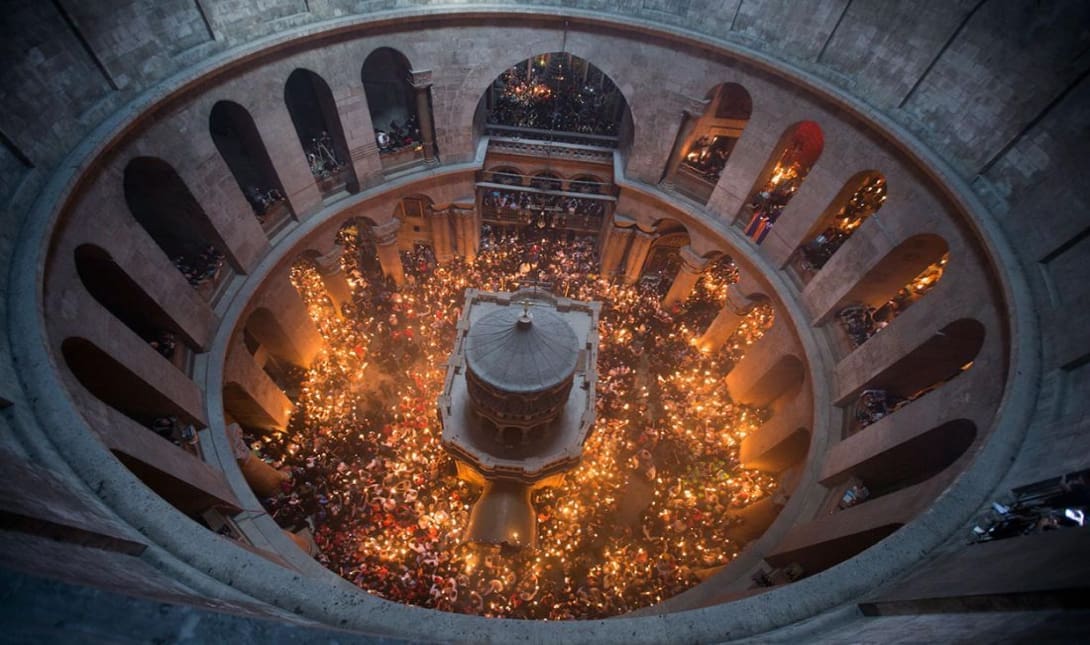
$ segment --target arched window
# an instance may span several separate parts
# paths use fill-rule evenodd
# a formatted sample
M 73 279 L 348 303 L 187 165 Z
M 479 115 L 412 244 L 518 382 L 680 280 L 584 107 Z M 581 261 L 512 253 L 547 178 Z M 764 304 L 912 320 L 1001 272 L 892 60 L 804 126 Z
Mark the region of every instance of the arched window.
M 429 109 L 426 115 L 430 122 L 421 124 L 418 107 L 417 90 L 411 85 L 411 64 L 403 54 L 391 48 L 383 47 L 372 52 L 365 61 L 362 68 L 362 80 L 381 161 L 385 170 L 399 169 L 425 160 L 423 128 L 431 127 Z
M 190 283 L 208 300 L 213 300 L 218 288 L 233 271 L 225 264 L 226 246 L 206 214 L 182 180 L 170 165 L 160 159 L 148 157 L 137 157 L 128 163 L 124 172 L 124 193 L 130 212 Z
M 744 87 L 735 83 L 722 83 L 708 93 L 708 104 L 702 114 L 686 116 L 680 127 L 674 151 L 667 165 L 664 182 L 671 185 L 681 193 L 705 204 L 710 197 L 727 162 L 752 113 L 752 99 Z
M 595 66 L 567 52 L 544 53 L 525 60 L 504 71 L 487 89 L 479 104 L 475 121 L 483 126 L 485 134 L 495 137 L 520 137 L 612 148 L 623 147 L 631 138 L 631 116 L 626 99 L 611 79 Z
M 811 229 L 802 245 L 796 250 L 793 264 L 805 283 L 828 262 L 837 251 L 865 221 L 879 210 L 886 199 L 887 188 L 884 176 L 876 171 L 864 171 L 851 178 Z
M 106 309 L 164 357 L 184 372 L 188 372 L 188 360 L 191 351 L 184 334 L 153 297 L 146 293 L 113 259 L 106 251 L 94 245 L 86 244 L 77 247 L 74 254 L 76 268 L 85 289 Z
M 356 192 L 360 188 L 350 162 L 350 153 L 331 90 L 322 78 L 314 72 L 304 69 L 295 69 L 289 77 L 285 85 L 285 102 L 311 171 L 322 194 L 328 196 L 345 190 Z
M 605 194 L 608 185 L 601 178 L 591 175 L 579 175 L 572 178 L 569 184 L 569 191 L 590 194 Z
M 849 477 L 848 490 L 844 491 L 838 506 L 842 509 L 879 498 L 906 488 L 923 483 L 947 469 L 965 454 L 976 438 L 976 425 L 967 419 L 957 419 L 942 424 L 907 440 L 895 444 L 891 447 L 853 466 L 839 477 Z
M 485 174 L 485 180 L 489 182 L 513 186 L 523 186 L 525 181 L 522 171 L 516 167 L 506 166 L 492 169 Z
M 931 233 L 910 237 L 892 250 L 860 280 L 856 286 L 841 299 L 842 307 L 838 312 L 838 319 L 850 344 L 854 347 L 859 346 L 895 319 L 937 285 L 943 276 L 948 262 L 948 248 L 944 239 Z
M 552 172 L 544 171 L 537 174 L 531 179 L 530 184 L 531 187 L 539 190 L 558 191 L 562 189 L 562 180 L 558 175 Z
M 178 441 L 177 433 L 187 425 L 199 425 L 199 420 L 190 415 L 184 407 L 178 404 L 153 384 L 147 382 L 123 364 L 91 342 L 82 338 L 72 337 L 62 342 L 62 353 L 68 367 L 82 386 L 104 404 L 168 440 Z M 173 419 L 173 425 L 166 425 L 165 419 Z
M 216 147 L 266 232 L 271 232 L 290 217 L 290 208 L 285 197 L 285 192 L 254 122 L 248 111 L 239 104 L 224 100 L 216 103 L 212 108 L 209 119 L 210 134 Z
M 759 244 L 766 238 L 779 216 L 820 156 L 823 149 L 824 137 L 820 126 L 812 121 L 804 121 L 790 126 L 781 138 L 767 164 L 756 182 L 745 207 L 750 213 L 745 229 L 745 234 Z
M 986 329 L 980 322 L 970 319 L 960 319 L 946 326 L 870 379 L 852 405 L 846 435 L 851 435 L 931 392 L 970 368 L 985 339 Z
M 641 271 L 641 283 L 654 288 L 659 292 L 660 297 L 664 295 L 674 280 L 680 268 L 682 260 L 680 254 L 681 249 L 690 244 L 690 237 L 688 232 L 682 224 L 674 220 L 664 220 L 656 225 L 656 237 L 652 242 L 645 261 Z

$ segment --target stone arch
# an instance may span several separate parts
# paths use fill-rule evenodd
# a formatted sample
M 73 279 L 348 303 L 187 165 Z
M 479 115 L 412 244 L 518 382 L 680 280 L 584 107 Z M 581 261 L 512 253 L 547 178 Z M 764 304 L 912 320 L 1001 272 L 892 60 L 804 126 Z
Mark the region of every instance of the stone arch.
M 805 366 L 801 359 L 793 354 L 780 354 L 770 365 L 762 366 L 762 372 L 755 378 L 738 378 L 739 370 L 735 369 L 728 374 L 727 381 L 732 398 L 737 402 L 758 407 L 765 407 L 785 394 L 796 391 L 802 386 L 806 373 Z M 740 387 L 730 388 L 737 383 Z
M 948 324 L 868 380 L 862 389 L 883 391 L 901 401 L 913 401 L 969 369 L 984 343 L 986 332 L 985 326 L 974 319 L 964 318 Z
M 191 349 L 198 349 L 198 342 L 186 335 L 185 330 L 174 321 L 161 305 L 121 268 L 107 251 L 93 244 L 82 244 L 73 251 L 75 268 L 85 289 L 102 306 L 142 339 L 155 347 L 162 355 L 184 371 L 185 357 L 173 341 L 175 337 Z
M 284 100 L 302 148 L 315 181 L 323 195 L 329 196 L 346 188 L 350 193 L 359 191 L 359 182 L 352 167 L 349 149 L 334 97 L 327 83 L 316 72 L 298 67 L 289 76 L 284 85 Z
M 520 169 L 514 166 L 500 166 L 487 171 L 486 180 L 495 183 L 516 186 L 521 186 L 525 185 L 525 173 Z
M 820 269 L 868 218 L 877 213 L 884 202 L 887 194 L 887 187 L 884 175 L 876 170 L 867 170 L 857 173 L 849 179 L 804 236 L 803 241 L 795 251 L 795 266 L 805 283 Z
M 203 426 L 203 421 L 196 417 L 153 384 L 148 382 L 114 357 L 90 341 L 80 337 L 69 337 L 62 342 L 61 351 L 68 369 L 82 386 L 99 401 L 141 425 L 150 429 L 156 419 L 173 416 L 188 424 Z
M 634 125 L 628 99 L 611 77 L 585 59 L 568 52 L 553 52 L 532 56 L 502 71 L 484 88 L 474 116 L 475 132 L 505 137 L 517 133 L 523 137 L 579 143 L 626 150 L 634 137 Z M 579 118 L 567 111 L 548 109 L 549 97 L 561 92 L 578 92 L 584 99 L 580 105 L 594 107 L 579 114 Z M 527 92 L 543 97 L 535 101 L 520 101 L 517 109 L 505 95 L 512 97 Z
M 677 191 L 701 203 L 707 203 L 728 161 L 752 114 L 753 102 L 748 91 L 738 83 L 729 82 L 719 84 L 706 93 L 706 106 L 700 114 L 685 113 L 678 130 L 673 151 L 667 163 L 662 182 L 674 187 Z
M 241 266 L 220 234 L 182 179 L 170 164 L 156 157 L 135 157 L 126 164 L 123 177 L 124 198 L 131 214 L 191 284 L 211 300 L 215 288 L 230 271 L 222 268 L 224 258 L 228 258 L 236 269 L 241 270 Z
M 235 422 L 245 428 L 261 432 L 282 427 L 282 422 L 269 414 L 265 407 L 254 398 L 247 388 L 234 381 L 226 381 L 223 387 L 223 406 L 229 422 Z
M 977 435 L 977 426 L 969 419 L 954 419 L 941 424 L 855 464 L 837 478 L 857 478 L 869 491 L 868 502 L 906 488 L 923 483 L 955 464 L 975 442 Z
M 788 127 L 781 136 L 753 187 L 742 211 L 749 214 L 744 233 L 759 245 L 765 239 L 784 208 L 798 189 L 822 153 L 824 145 L 824 134 L 820 126 L 814 121 L 801 121 Z
M 530 180 L 530 186 L 540 190 L 547 190 L 558 191 L 562 189 L 563 181 L 562 177 L 558 173 L 547 170 L 543 170 L 535 174 Z
M 411 62 L 401 51 L 390 47 L 379 47 L 368 55 L 361 68 L 361 76 L 381 161 L 386 170 L 400 169 L 408 165 L 431 159 L 434 153 L 434 128 L 430 103 L 430 71 L 414 74 Z
M 602 194 L 602 188 L 609 184 L 599 176 L 584 173 L 573 176 L 569 181 L 569 190 L 573 192 L 596 194 Z
M 655 223 L 653 235 L 646 253 L 646 257 L 638 271 L 641 279 L 650 281 L 663 292 L 668 289 L 680 269 L 682 261 L 680 253 L 681 249 L 689 245 L 691 240 L 688 230 L 681 221 L 670 219 L 662 219 Z M 629 251 L 634 253 L 636 248 Z
M 897 313 L 901 312 L 934 286 L 943 276 L 949 249 L 946 240 L 939 235 L 928 233 L 914 235 L 902 241 L 879 260 L 866 273 L 840 300 L 837 308 L 852 304 L 859 304 L 873 308 L 882 308 L 906 289 L 910 291 L 896 307 Z M 937 275 L 926 278 L 926 282 L 918 285 L 914 284 L 925 273 L 938 265 Z
M 280 323 L 273 312 L 265 307 L 258 307 L 249 314 L 243 327 L 244 342 L 252 355 L 259 347 L 265 349 L 273 357 L 300 367 L 307 367 L 307 357 L 296 344 Z
M 403 53 L 391 47 L 381 47 L 372 51 L 363 62 L 361 70 L 361 78 L 367 98 L 368 106 L 373 126 L 378 130 L 390 131 L 393 123 L 404 126 L 408 120 L 417 118 L 413 89 L 408 79 L 413 65 Z
M 286 201 L 286 192 L 273 164 L 252 116 L 242 105 L 228 100 L 220 100 L 214 104 L 209 115 L 209 132 L 215 146 L 266 232 L 270 233 L 291 214 L 290 204 Z

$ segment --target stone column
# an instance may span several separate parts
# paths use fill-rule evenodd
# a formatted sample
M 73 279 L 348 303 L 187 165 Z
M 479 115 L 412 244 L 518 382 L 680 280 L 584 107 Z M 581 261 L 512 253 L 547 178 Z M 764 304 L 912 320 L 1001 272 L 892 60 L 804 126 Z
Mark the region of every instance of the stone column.
M 459 252 L 465 259 L 466 263 L 474 263 L 479 246 L 480 228 L 472 202 L 468 202 L 462 205 L 454 205 L 451 210 L 456 226 L 459 241 L 458 248 Z
M 613 223 L 606 237 L 601 253 L 601 275 L 609 277 L 616 273 L 630 244 L 636 221 L 623 215 L 614 215 Z
M 409 83 L 414 89 L 418 122 L 421 134 L 424 158 L 427 163 L 435 163 L 435 136 L 434 125 L 429 98 L 432 74 L 431 70 L 410 70 Z
M 331 249 L 324 254 L 314 258 L 315 264 L 321 277 L 327 293 L 334 304 L 336 310 L 340 315 L 342 304 L 352 301 L 351 289 L 342 269 L 341 260 L 344 248 L 337 244 L 333 244 Z
M 682 262 L 680 268 L 670 288 L 663 301 L 663 307 L 669 308 L 686 300 L 697 283 L 708 263 L 707 259 L 696 255 L 691 246 L 687 245 L 679 250 Z
M 716 317 L 698 341 L 698 347 L 703 351 L 708 352 L 718 350 L 736 330 L 750 310 L 756 303 L 732 288 L 728 293 L 727 301 Z
M 634 284 L 639 280 L 644 265 L 648 256 L 654 236 L 653 232 L 646 231 L 638 226 L 634 231 L 632 241 L 625 264 L 624 277 L 626 284 Z
M 431 210 L 431 225 L 433 246 L 437 262 L 441 264 L 449 263 L 454 254 L 454 242 L 452 238 L 450 210 L 449 208 Z
M 231 423 L 226 429 L 233 455 L 241 470 L 247 483 L 259 497 L 271 497 L 281 491 L 280 484 L 290 479 L 290 474 L 276 469 L 256 455 L 244 442 L 240 426 L 236 423 Z
M 397 234 L 402 222 L 396 217 L 383 224 L 375 225 L 372 229 L 375 239 L 378 258 L 384 274 L 392 278 L 395 286 L 400 287 L 404 285 L 405 281 L 404 269 L 402 263 L 397 244 Z
M 707 105 L 707 101 L 693 101 L 691 105 L 681 110 L 681 122 L 675 146 L 667 163 L 663 179 L 667 186 L 672 185 L 674 176 L 683 160 L 685 154 L 688 150 L 697 124 L 702 116 L 704 107 Z

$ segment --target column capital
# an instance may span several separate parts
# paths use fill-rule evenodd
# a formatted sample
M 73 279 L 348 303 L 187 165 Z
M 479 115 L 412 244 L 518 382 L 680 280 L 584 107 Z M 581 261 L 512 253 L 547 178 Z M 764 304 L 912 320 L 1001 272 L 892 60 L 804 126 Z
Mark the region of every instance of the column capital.
M 679 255 L 682 261 L 682 268 L 687 269 L 693 273 L 702 273 L 709 264 L 710 260 L 697 254 L 689 244 L 679 249 Z
M 636 220 L 630 217 L 617 213 L 615 213 L 613 217 L 613 224 L 615 228 L 631 230 L 636 224 Z
M 681 112 L 685 115 L 695 118 L 700 118 L 704 113 L 706 109 L 711 103 L 711 99 L 700 99 L 684 95 L 679 95 L 681 106 Z
M 340 260 L 343 255 L 344 249 L 342 246 L 335 244 L 329 251 L 323 254 L 314 256 L 314 262 L 320 272 L 324 274 L 336 273 L 341 271 Z
M 376 239 L 376 244 L 383 246 L 389 245 L 396 242 L 398 232 L 401 226 L 401 220 L 396 217 L 392 217 L 389 221 L 373 226 L 372 231 Z
M 426 70 L 410 70 L 409 75 L 407 80 L 412 87 L 417 90 L 426 89 L 432 85 L 432 70 L 428 69 Z

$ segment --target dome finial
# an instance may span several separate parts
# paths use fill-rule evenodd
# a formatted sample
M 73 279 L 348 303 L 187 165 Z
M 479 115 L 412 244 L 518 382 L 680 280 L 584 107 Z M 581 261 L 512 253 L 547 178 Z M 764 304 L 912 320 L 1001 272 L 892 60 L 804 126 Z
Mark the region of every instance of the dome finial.
M 531 303 L 528 299 L 524 299 L 519 303 L 522 305 L 523 309 L 521 316 L 517 319 L 517 326 L 521 329 L 526 329 L 532 325 L 533 317 L 530 311 Z

